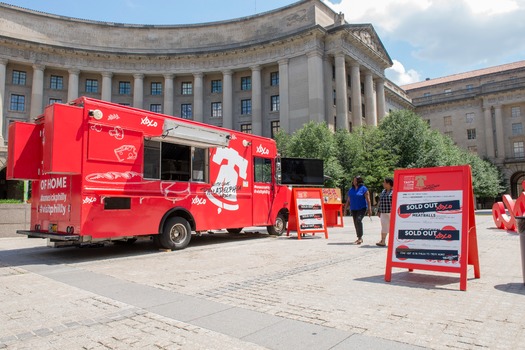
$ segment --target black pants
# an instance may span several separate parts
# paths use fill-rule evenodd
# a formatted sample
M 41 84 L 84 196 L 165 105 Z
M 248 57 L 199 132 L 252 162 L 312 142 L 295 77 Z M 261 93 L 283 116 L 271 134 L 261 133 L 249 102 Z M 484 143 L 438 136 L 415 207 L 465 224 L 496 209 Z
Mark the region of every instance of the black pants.
M 351 210 L 351 212 L 353 219 L 354 225 L 356 230 L 357 238 L 361 239 L 363 235 L 363 225 L 362 221 L 366 213 L 367 209 L 363 208 L 364 209 L 356 210 Z

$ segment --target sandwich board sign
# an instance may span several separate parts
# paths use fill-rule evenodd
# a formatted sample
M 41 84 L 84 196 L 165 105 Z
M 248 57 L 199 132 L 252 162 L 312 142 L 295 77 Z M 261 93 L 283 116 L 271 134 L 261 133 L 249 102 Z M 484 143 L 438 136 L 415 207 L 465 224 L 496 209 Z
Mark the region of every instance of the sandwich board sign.
M 326 219 L 322 196 L 322 192 L 321 188 L 293 188 L 292 193 L 292 204 L 289 215 L 289 219 L 287 231 L 288 236 L 290 231 L 295 229 L 297 231 L 298 239 L 301 239 L 302 234 L 310 233 L 314 234 L 323 232 L 326 238 L 328 238 L 328 234 L 326 224 Z
M 407 268 L 411 271 L 416 269 L 455 273 L 460 273 L 460 290 L 466 291 L 467 281 L 467 265 L 474 265 L 475 279 L 480 277 L 471 172 L 470 166 L 457 166 L 396 170 L 394 174 L 394 190 L 385 278 L 388 283 L 391 279 L 392 268 Z

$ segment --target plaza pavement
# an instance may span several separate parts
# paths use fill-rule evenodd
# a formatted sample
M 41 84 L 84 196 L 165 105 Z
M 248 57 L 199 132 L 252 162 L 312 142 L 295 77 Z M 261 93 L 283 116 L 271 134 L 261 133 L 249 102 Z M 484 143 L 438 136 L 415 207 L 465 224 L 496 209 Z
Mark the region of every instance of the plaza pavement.
M 20 237 L 0 238 L 0 349 L 339 349 L 517 349 L 525 344 L 525 290 L 522 277 L 518 234 L 495 229 L 491 215 L 476 215 L 481 277 L 477 280 L 470 265 L 467 291 L 459 291 L 459 275 L 426 271 L 394 269 L 391 283 L 384 282 L 386 249 L 374 246 L 379 237 L 379 219 L 365 220 L 364 244 L 360 246 L 349 244 L 355 240 L 355 231 L 349 217 L 345 217 L 346 228 L 329 228 L 329 240 L 317 234 L 298 241 L 296 236 L 269 237 L 262 229 L 249 228 L 247 233 L 231 235 L 221 232 L 194 238 L 189 247 L 182 251 L 166 252 L 156 250 L 151 242 L 138 242 L 131 246 L 108 246 L 101 248 L 47 248 L 45 240 Z

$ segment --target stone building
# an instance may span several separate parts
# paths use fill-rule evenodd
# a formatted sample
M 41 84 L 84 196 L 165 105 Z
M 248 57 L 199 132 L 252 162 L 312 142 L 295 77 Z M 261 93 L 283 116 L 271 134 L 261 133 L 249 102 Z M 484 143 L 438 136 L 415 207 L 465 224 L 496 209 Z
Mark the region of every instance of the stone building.
M 490 160 L 501 168 L 514 198 L 522 191 L 521 183 L 525 178 L 525 136 L 524 132 L 525 94 L 525 61 L 517 62 L 453 75 L 402 86 L 411 98 L 416 112 L 430 124 L 431 128 L 439 130 L 452 138 L 457 145 Z
M 270 137 L 280 128 L 291 133 L 309 121 L 324 121 L 333 129 L 342 128 L 347 129 L 364 124 L 376 125 L 388 110 L 399 107 L 387 105 L 385 94 L 390 96 L 396 89 L 385 89 L 385 70 L 393 63 L 371 24 L 348 24 L 341 14 L 336 13 L 319 0 L 302 0 L 288 6 L 249 17 L 218 22 L 186 25 L 137 25 L 101 22 L 47 14 L 0 3 L 0 146 L 5 144 L 8 124 L 17 120 L 29 120 L 41 114 L 45 105 L 70 101 L 80 96 L 87 96 Z M 0 162 L 5 162 L 5 153 Z

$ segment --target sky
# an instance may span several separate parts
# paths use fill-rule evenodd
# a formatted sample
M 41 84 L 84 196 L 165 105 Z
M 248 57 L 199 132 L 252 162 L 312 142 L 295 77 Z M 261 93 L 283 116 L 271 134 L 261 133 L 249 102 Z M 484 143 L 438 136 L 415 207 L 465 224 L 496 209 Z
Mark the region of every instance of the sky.
M 525 60 L 525 0 L 321 0 L 335 11 L 344 13 L 347 23 L 371 23 L 393 61 L 393 66 L 385 71 L 386 76 L 396 84 L 402 85 L 420 81 L 518 61 Z M 109 22 L 135 24 L 190 24 L 228 20 L 257 14 L 292 4 L 296 0 L 196 0 L 190 1 L 174 0 L 92 0 L 88 2 L 67 0 L 0 0 L 6 3 L 43 12 L 78 18 Z

